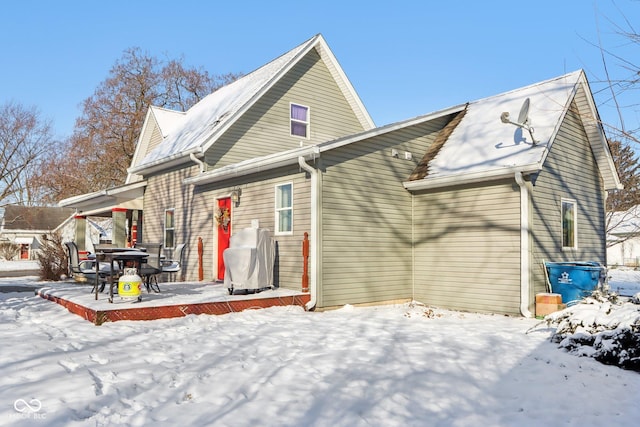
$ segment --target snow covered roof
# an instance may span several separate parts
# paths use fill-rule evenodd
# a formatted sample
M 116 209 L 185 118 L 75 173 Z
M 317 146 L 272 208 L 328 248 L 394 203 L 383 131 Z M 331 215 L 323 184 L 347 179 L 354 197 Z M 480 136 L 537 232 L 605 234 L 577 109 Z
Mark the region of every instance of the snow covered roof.
M 640 234 L 640 205 L 637 205 L 625 211 L 611 212 L 608 213 L 608 233 L 610 236 L 622 236 Z
M 186 184 L 202 184 L 297 162 L 298 157 L 313 159 L 326 151 L 379 135 L 451 115 L 458 116 L 446 130 L 442 145 L 435 154 L 423 160 L 428 162 L 424 170 L 428 171 L 417 179 L 403 183 L 407 189 L 437 188 L 448 185 L 490 180 L 512 175 L 516 172 L 531 173 L 540 170 L 571 102 L 575 100 L 595 157 L 607 188 L 619 188 L 620 182 L 602 128 L 598 122 L 597 112 L 584 73 L 580 70 L 563 76 L 494 96 L 444 109 L 431 113 L 322 143 L 314 146 L 295 149 L 248 160 L 213 171 L 209 171 L 185 180 Z M 516 121 L 523 103 L 527 98 L 530 104 L 528 116 L 536 143 L 534 144 L 528 131 L 501 121 L 502 112 L 509 112 L 511 121 Z
M 404 184 L 407 189 L 435 188 L 453 183 L 477 181 L 500 177 L 519 171 L 528 173 L 540 170 L 558 131 L 560 125 L 571 103 L 575 99 L 593 151 L 607 188 L 619 188 L 620 184 L 602 128 L 598 122 L 597 113 L 585 75 L 579 70 L 556 78 L 490 97 L 467 103 L 464 116 L 448 136 L 436 155 L 425 160 L 429 165 L 421 165 L 428 171 L 417 179 Z M 528 116 L 535 143 L 527 130 L 502 121 L 501 114 L 508 111 L 511 121 L 516 121 L 523 105 L 528 98 L 529 102 Z
M 374 127 L 373 122 L 322 36 L 318 34 L 300 45 L 265 65 L 237 80 L 217 90 L 203 99 L 187 111 L 183 117 L 173 122 L 173 127 L 163 130 L 164 141 L 150 152 L 136 165 L 130 168 L 130 173 L 138 173 L 160 169 L 168 166 L 170 162 L 182 161 L 191 154 L 202 154 L 252 105 L 309 51 L 315 47 L 326 64 L 363 126 L 367 129 Z
M 149 108 L 154 115 L 159 128 L 163 138 L 165 138 L 180 125 L 183 123 L 186 113 L 181 111 L 169 110 L 164 108 L 152 106 Z

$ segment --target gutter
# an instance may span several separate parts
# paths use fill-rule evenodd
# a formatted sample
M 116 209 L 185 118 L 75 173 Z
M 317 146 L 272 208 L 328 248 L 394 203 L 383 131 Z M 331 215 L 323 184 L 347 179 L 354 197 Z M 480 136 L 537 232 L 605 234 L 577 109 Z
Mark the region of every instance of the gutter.
M 189 156 L 192 161 L 196 163 L 199 167 L 200 173 L 204 173 L 206 169 L 206 167 L 205 162 L 197 157 L 195 153 L 191 152 Z
M 525 173 L 525 174 L 538 172 L 541 168 L 540 163 L 532 163 L 532 164 L 521 166 L 502 167 L 491 170 L 484 170 L 468 173 L 466 172 L 438 177 L 429 177 L 412 181 L 403 182 L 404 188 L 410 191 L 434 189 L 452 185 L 459 185 L 473 183 L 480 181 L 488 181 L 509 178 L 515 173 Z
M 298 158 L 302 157 L 310 160 L 316 158 L 320 153 L 317 146 L 311 146 L 288 151 L 245 161 L 204 172 L 198 175 L 183 179 L 184 184 L 200 185 L 251 174 L 272 169 L 279 167 L 291 165 L 298 163 Z
M 310 248 L 310 300 L 305 306 L 305 310 L 311 310 L 317 305 L 317 291 L 318 259 L 319 240 L 318 225 L 318 198 L 319 194 L 318 187 L 318 171 L 307 163 L 303 156 L 298 156 L 298 162 L 299 166 L 311 175 L 311 218 L 310 239 L 311 241 Z
M 529 192 L 525 182 L 521 171 L 515 173 L 515 182 L 519 185 L 520 189 L 521 221 L 521 258 L 520 262 L 521 268 L 520 286 L 521 284 L 520 295 L 520 311 L 523 316 L 529 318 L 533 316 L 529 309 L 529 302 L 530 282 L 529 278 L 530 260 L 530 256 L 529 233 L 530 229 L 529 220 Z

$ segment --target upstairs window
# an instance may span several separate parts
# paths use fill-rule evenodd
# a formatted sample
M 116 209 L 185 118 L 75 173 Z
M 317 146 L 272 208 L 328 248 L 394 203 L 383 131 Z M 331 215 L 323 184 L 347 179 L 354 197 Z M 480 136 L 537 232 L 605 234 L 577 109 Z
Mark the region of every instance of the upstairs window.
M 174 216 L 174 209 L 165 209 L 164 228 L 164 248 L 170 249 L 174 247 L 175 227 Z
M 290 104 L 290 130 L 291 136 L 296 136 L 306 138 L 308 138 L 309 132 L 309 108 L 305 106 L 294 104 Z
M 577 216 L 576 201 L 570 200 L 562 199 L 562 244 L 563 248 L 572 249 L 577 247 L 577 234 L 576 230 L 577 220 Z
M 275 226 L 276 234 L 291 234 L 292 232 L 293 201 L 292 188 L 292 183 L 276 185 L 275 190 Z

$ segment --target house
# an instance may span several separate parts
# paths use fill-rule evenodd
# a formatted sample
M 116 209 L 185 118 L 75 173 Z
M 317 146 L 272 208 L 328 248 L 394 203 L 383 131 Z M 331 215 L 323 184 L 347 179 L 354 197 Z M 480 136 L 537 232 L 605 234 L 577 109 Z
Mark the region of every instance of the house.
M 310 243 L 309 274 L 311 300 L 307 308 L 326 308 L 344 305 L 411 300 L 454 309 L 530 316 L 534 310 L 535 294 L 546 290 L 543 261 L 591 260 L 605 263 L 605 190 L 621 187 L 584 71 L 578 71 L 488 98 L 462 104 L 386 126 L 376 127 L 321 35 L 317 35 L 296 48 L 233 83 L 214 92 L 184 114 L 150 108 L 129 173 L 129 183 L 110 191 L 142 198 L 143 212 L 142 233 L 147 241 L 162 241 L 168 249 L 181 242 L 187 243 L 185 272 L 187 280 L 195 280 L 200 267 L 197 246 L 201 244 L 205 279 L 220 280 L 225 276 L 222 254 L 234 230 L 255 226 L 269 229 L 276 242 L 275 285 L 300 290 L 303 271 L 302 242 L 306 234 Z M 62 201 L 62 205 L 79 208 L 77 201 L 88 204 L 107 195 L 103 192 Z
M 616 267 L 623 266 L 636 268 L 640 266 L 640 205 L 636 205 L 626 211 L 610 212 L 607 215 L 608 222 L 607 245 L 607 265 L 610 267 Z
M 14 205 L 7 205 L 4 209 L 4 213 L 0 227 L 0 242 L 7 242 L 15 244 L 19 246 L 19 251 L 16 255 L 16 259 L 25 260 L 33 260 L 37 251 L 42 247 L 43 241 L 43 236 L 59 230 L 67 223 L 69 222 L 74 213 L 74 209 L 57 207 L 38 207 Z

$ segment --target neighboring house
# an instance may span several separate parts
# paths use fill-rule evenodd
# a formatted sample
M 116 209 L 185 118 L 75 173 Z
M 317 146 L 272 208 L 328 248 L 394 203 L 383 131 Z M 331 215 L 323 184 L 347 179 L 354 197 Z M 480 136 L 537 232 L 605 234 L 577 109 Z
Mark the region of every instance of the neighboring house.
M 27 260 L 31 260 L 35 259 L 36 252 L 40 249 L 43 243 L 43 236 L 59 230 L 66 223 L 67 223 L 74 213 L 74 209 L 55 207 L 37 207 L 9 205 L 4 208 L 4 213 L 0 230 L 0 241 L 10 242 L 20 246 L 20 251 L 15 259 Z
M 149 110 L 125 186 L 64 200 L 60 205 L 94 209 L 109 191 L 139 200 L 141 189 L 144 211 L 143 234 L 146 241 L 161 241 L 167 247 L 187 242 L 185 273 L 188 281 L 198 278 L 198 241 L 202 238 L 205 279 L 223 279 L 222 253 L 233 230 L 258 225 L 271 231 L 277 246 L 275 278 L 278 286 L 300 290 L 302 272 L 302 241 L 306 232 L 310 240 L 310 308 L 414 299 L 425 303 L 454 309 L 528 315 L 533 312 L 536 293 L 545 291 L 543 261 L 591 260 L 605 263 L 605 190 L 621 187 L 584 72 L 580 71 L 489 98 L 463 104 L 377 129 L 320 34 L 273 61 L 207 97 L 185 113 L 171 113 L 154 108 Z M 515 118 L 528 98 L 528 117 L 535 131 L 503 122 L 505 111 Z M 218 225 L 220 211 L 228 213 L 228 226 Z
M 608 213 L 607 256 L 607 265 L 610 267 L 625 266 L 630 267 L 640 267 L 640 206 L 635 206 L 626 211 Z

